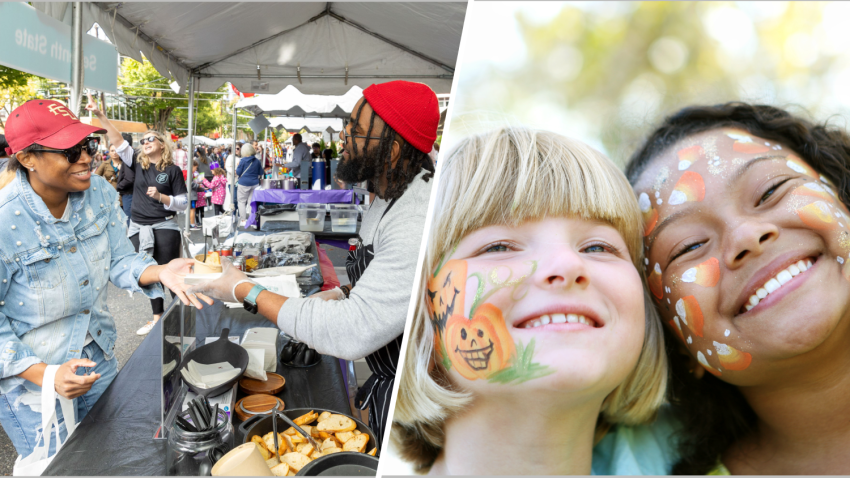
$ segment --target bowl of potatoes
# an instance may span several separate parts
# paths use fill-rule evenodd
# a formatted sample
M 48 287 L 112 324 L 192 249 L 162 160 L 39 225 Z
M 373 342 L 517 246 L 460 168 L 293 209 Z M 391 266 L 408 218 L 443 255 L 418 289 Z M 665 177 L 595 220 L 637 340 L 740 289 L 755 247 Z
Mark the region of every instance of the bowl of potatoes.
M 271 415 L 256 415 L 239 426 L 245 443 L 255 442 L 274 476 L 338 475 L 364 474 L 375 475 L 377 468 L 377 441 L 371 429 L 359 420 L 332 410 L 303 408 L 281 411 L 305 432 L 310 435 L 311 441 L 280 418 L 276 418 L 278 435 L 277 450 L 274 441 L 274 428 Z

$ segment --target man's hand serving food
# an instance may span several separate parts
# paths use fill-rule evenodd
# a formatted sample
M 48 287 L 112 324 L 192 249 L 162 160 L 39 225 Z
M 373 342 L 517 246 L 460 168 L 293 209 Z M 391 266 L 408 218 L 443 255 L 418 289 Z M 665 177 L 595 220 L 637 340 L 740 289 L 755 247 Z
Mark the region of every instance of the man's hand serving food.
M 231 261 L 226 257 L 221 257 L 222 273 L 221 277 L 217 279 L 193 286 L 187 289 L 187 293 L 191 295 L 196 294 L 200 297 L 206 297 L 221 300 L 227 302 L 241 302 L 236 296 L 236 289 L 239 284 L 246 283 L 256 283 L 250 279 L 241 271 L 232 266 Z

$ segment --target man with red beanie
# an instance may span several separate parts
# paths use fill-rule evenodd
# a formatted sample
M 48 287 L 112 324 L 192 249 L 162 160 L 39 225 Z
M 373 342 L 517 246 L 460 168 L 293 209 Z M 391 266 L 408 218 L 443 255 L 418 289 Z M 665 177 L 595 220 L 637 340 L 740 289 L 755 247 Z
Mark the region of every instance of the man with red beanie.
M 364 410 L 368 407 L 370 423 L 380 442 L 384 432 L 427 210 L 430 199 L 434 164 L 429 155 L 436 139 L 440 114 L 436 95 L 427 85 L 404 81 L 393 81 L 368 87 L 354 108 L 349 122 L 339 137 L 344 141 L 343 157 L 336 172 L 340 179 L 350 183 L 366 181 L 377 197 L 364 214 L 357 249 L 350 252 L 346 267 L 351 285 L 317 294 L 322 300 L 283 297 L 265 290 L 223 260 L 223 275 L 221 279 L 190 289 L 222 300 L 243 302 L 249 311 L 257 311 L 290 335 L 321 353 L 349 360 L 365 358 L 373 374 L 357 395 L 357 405 Z

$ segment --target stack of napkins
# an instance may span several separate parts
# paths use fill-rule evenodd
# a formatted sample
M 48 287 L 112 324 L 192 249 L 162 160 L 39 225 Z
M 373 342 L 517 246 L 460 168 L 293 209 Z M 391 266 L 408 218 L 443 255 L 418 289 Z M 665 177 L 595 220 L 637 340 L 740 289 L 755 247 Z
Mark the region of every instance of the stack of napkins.
M 212 364 L 201 364 L 191 360 L 184 369 L 181 369 L 181 373 L 185 380 L 197 388 L 210 389 L 227 382 L 236 377 L 241 373 L 240 369 L 234 367 L 227 362 L 223 362 Z
M 243 336 L 242 347 L 249 351 L 254 350 L 263 350 L 264 360 L 264 370 L 271 372 L 275 371 L 277 363 L 277 338 L 280 332 L 279 328 L 267 327 L 261 327 L 248 329 Z

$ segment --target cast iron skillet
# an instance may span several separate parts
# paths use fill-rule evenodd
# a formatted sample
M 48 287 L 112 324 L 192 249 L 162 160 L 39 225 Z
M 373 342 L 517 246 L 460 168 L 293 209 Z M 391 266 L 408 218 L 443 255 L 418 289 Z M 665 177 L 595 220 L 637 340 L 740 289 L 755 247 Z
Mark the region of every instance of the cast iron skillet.
M 224 361 L 241 370 L 240 374 L 227 382 L 209 389 L 199 388 L 184 380 L 189 388 L 199 396 L 210 397 L 219 395 L 230 389 L 241 377 L 246 371 L 249 361 L 248 352 L 242 347 L 232 343 L 228 340 L 229 328 L 224 328 L 218 340 L 212 343 L 198 347 L 183 357 L 180 369 L 184 369 L 191 360 L 201 364 L 212 364 Z
M 338 469 L 336 474 L 345 476 L 354 474 L 375 475 L 377 469 L 378 459 L 366 454 L 354 452 L 340 452 L 316 459 L 299 471 L 298 475 L 303 476 L 330 475 L 335 474 L 333 469 Z M 360 432 L 369 436 L 369 441 L 366 448 L 367 452 L 375 447 L 377 442 L 373 431 L 361 421 L 346 414 L 333 410 L 317 408 L 286 409 L 280 412 L 292 420 L 313 411 L 319 414 L 325 411 L 335 414 L 344 415 L 354 420 Z M 243 443 L 250 442 L 253 436 L 262 436 L 274 430 L 270 416 L 257 415 L 239 425 L 239 430 L 243 435 Z M 280 418 L 277 424 L 280 432 L 290 427 Z M 356 471 L 354 467 L 361 467 L 363 471 Z M 363 460 L 362 455 L 371 460 Z

